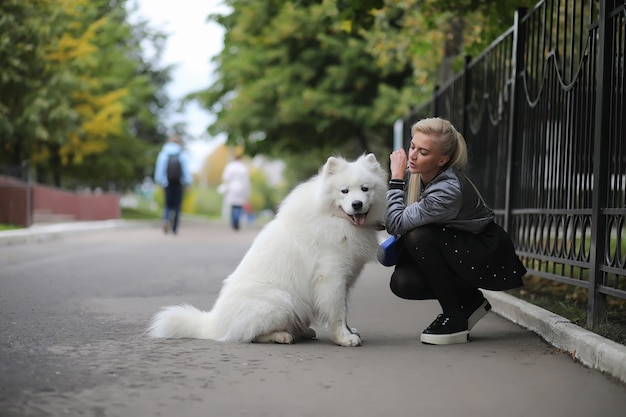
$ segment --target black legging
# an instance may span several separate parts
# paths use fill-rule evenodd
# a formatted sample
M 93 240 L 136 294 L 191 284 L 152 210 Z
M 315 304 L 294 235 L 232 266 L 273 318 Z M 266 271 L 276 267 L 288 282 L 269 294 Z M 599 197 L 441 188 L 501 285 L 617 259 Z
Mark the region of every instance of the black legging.
M 478 297 L 483 298 L 477 288 L 452 271 L 435 242 L 439 241 L 437 234 L 441 226 L 424 226 L 412 230 L 403 236 L 403 247 L 400 253 L 395 270 L 391 277 L 390 287 L 392 292 L 400 298 L 416 300 L 437 299 L 441 306 L 444 314 L 452 316 L 462 315 L 461 306 L 473 304 Z
M 179 183 L 175 183 L 173 184 L 169 184 L 165 189 L 165 209 L 164 213 L 168 217 L 163 220 L 170 221 L 171 219 L 171 224 L 172 230 L 175 234 L 177 231 L 183 195 L 183 186 Z

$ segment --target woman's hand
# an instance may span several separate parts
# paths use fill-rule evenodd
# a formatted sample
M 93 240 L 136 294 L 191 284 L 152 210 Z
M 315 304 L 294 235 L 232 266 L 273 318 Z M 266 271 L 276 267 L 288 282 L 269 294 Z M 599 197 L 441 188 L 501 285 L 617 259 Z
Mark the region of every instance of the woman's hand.
M 390 163 L 391 179 L 395 179 L 404 180 L 407 164 L 408 159 L 406 153 L 404 149 L 397 149 L 390 154 Z

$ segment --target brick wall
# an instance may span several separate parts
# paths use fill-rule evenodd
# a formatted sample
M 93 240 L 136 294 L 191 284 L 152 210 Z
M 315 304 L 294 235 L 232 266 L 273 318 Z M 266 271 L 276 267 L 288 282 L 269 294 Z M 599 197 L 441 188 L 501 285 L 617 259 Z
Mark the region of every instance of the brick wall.
M 0 223 L 27 227 L 31 225 L 33 220 L 32 205 L 32 192 L 30 187 L 21 181 L 8 177 L 4 177 L 0 176 Z
M 62 215 L 73 220 L 82 221 L 117 219 L 121 217 L 120 202 L 120 196 L 116 194 L 77 193 L 58 189 L 37 184 L 29 184 L 7 177 L 0 177 L 0 223 L 8 223 L 27 227 L 31 225 L 36 213 L 44 212 L 53 215 Z

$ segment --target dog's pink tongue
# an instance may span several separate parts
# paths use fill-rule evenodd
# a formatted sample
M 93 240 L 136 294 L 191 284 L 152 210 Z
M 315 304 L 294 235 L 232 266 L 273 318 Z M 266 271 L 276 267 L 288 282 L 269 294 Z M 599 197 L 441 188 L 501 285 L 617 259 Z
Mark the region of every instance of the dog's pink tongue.
M 354 221 L 357 225 L 361 226 L 365 224 L 367 215 L 362 214 L 356 214 L 352 217 L 354 217 Z

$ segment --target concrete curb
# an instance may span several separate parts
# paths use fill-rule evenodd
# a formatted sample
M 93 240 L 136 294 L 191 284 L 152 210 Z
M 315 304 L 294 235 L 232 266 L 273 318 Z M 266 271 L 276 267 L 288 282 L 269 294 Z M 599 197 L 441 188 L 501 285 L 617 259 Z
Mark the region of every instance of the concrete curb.
M 31 226 L 31 228 L 5 231 L 0 232 L 0 246 L 10 246 L 31 243 L 45 242 L 58 239 L 63 236 L 101 230 L 137 227 L 152 227 L 154 223 L 149 221 L 132 221 L 117 219 L 92 221 L 40 225 Z
M 604 372 L 626 383 L 626 346 L 619 344 L 580 327 L 564 318 L 539 307 L 502 292 L 484 291 L 485 296 L 489 299 L 495 313 L 538 334 L 550 344 L 569 353 L 587 367 Z

